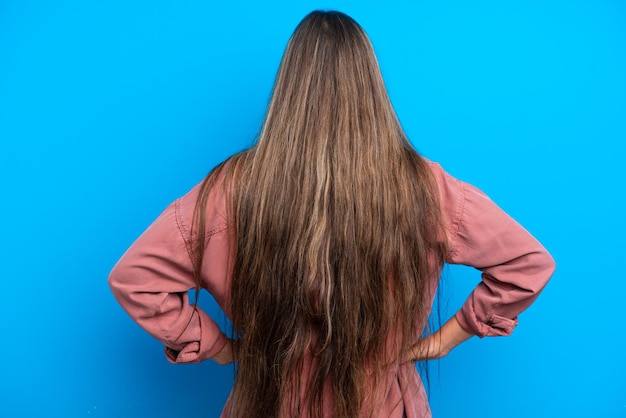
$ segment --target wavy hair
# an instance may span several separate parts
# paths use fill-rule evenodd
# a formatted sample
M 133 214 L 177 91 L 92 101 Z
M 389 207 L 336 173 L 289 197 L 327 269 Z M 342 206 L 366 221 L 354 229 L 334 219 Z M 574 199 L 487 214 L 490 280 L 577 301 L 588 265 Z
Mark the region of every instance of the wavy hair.
M 368 36 L 354 20 L 343 13 L 315 11 L 306 16 L 298 25 L 285 50 L 259 137 L 254 146 L 230 158 L 211 172 L 201 187 L 193 222 L 195 236 L 205 237 L 206 223 L 204 215 L 208 194 L 217 186 L 216 177 L 223 176 L 234 243 L 230 303 L 237 363 L 230 412 L 235 417 L 322 416 L 331 409 L 333 417 L 353 417 L 372 414 L 378 399 L 375 394 L 391 368 L 396 367 L 425 327 L 432 296 L 429 282 L 442 268 L 445 248 L 436 186 L 426 162 L 408 142 L 391 104 Z M 200 270 L 205 243 L 201 238 L 195 248 L 196 285 L 201 286 Z M 330 405 L 324 405 L 323 398 L 332 393 Z

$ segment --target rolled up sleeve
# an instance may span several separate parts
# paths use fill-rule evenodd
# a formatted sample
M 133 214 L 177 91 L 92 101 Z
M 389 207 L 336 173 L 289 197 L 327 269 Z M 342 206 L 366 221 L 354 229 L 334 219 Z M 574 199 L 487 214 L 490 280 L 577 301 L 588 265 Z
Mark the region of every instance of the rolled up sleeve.
M 492 201 L 481 191 L 471 185 L 453 178 L 439 169 L 438 179 L 442 196 L 442 204 L 448 230 L 449 252 L 447 262 L 475 267 L 481 271 L 481 280 L 455 315 L 462 328 L 480 337 L 509 335 L 518 324 L 518 315 L 533 303 L 543 289 L 555 270 L 555 262 L 546 249 L 526 230 Z
M 200 362 L 215 355 L 225 346 L 227 339 L 218 326 L 208 315 L 199 308 L 195 309 L 189 304 L 188 291 L 195 287 L 192 265 L 187 245 L 176 217 L 177 200 L 165 210 L 154 222 L 131 246 L 113 268 L 109 276 L 109 284 L 113 294 L 124 309 L 141 327 L 165 345 L 165 353 L 168 360 L 173 363 Z

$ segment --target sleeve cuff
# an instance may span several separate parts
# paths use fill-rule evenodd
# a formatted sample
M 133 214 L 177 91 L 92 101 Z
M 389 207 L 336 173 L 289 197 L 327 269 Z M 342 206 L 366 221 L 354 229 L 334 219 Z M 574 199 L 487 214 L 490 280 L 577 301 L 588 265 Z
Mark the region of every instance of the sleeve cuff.
M 464 306 L 454 315 L 462 328 L 468 332 L 476 335 L 481 338 L 488 336 L 506 336 L 510 335 L 519 322 L 517 318 L 512 319 L 493 314 L 485 321 L 481 321 L 476 317 L 475 313 Z
M 200 341 L 192 341 L 183 346 L 180 350 L 176 350 L 170 347 L 165 347 L 165 355 L 167 360 L 171 363 L 175 364 L 198 363 L 214 356 L 220 352 L 228 342 L 228 338 L 221 331 L 214 321 L 209 318 L 202 310 L 198 310 L 200 321 L 201 337 Z

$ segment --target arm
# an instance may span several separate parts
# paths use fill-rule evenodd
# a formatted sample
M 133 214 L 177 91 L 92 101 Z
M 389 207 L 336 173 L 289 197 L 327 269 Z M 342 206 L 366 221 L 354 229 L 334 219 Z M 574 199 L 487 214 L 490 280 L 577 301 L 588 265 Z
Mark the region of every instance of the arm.
M 115 266 L 109 276 L 109 284 L 114 295 L 120 304 L 133 319 L 150 334 L 164 344 L 166 357 L 172 363 L 200 362 L 222 352 L 228 341 L 215 322 L 199 308 L 195 312 L 188 300 L 188 290 L 194 287 L 193 270 L 186 243 L 176 217 L 177 201 L 168 207 L 125 253 Z
M 472 266 L 480 270 L 482 280 L 472 292 L 459 311 L 439 331 L 419 342 L 414 351 L 420 359 L 442 357 L 458 344 L 473 335 L 492 336 L 509 335 L 518 323 L 517 316 L 535 300 L 550 278 L 555 268 L 554 260 L 537 240 L 479 190 L 448 175 L 437 165 L 432 165 L 440 191 L 441 203 L 450 246 L 447 262 Z
M 555 262 L 545 248 L 527 231 L 494 203 L 482 192 L 469 184 L 461 183 L 464 204 L 456 235 L 453 239 L 449 259 L 449 263 L 469 265 L 480 270 L 482 280 L 476 287 L 455 316 L 461 327 L 480 337 L 510 335 L 518 322 L 517 318 L 519 314 L 533 303 L 545 286 L 555 270 Z
M 454 316 L 444 324 L 439 330 L 425 338 L 419 340 L 413 347 L 410 353 L 410 357 L 412 361 L 416 361 L 431 360 L 444 357 L 455 347 L 473 336 L 473 334 L 463 329 L 459 324 Z

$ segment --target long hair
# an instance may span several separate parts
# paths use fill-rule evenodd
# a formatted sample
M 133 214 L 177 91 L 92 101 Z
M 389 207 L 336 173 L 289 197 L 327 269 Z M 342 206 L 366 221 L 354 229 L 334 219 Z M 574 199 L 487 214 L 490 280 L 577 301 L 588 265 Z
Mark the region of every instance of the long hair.
M 320 416 L 331 407 L 333 417 L 353 417 L 372 414 L 382 382 L 419 338 L 428 314 L 431 292 L 427 284 L 441 268 L 445 251 L 437 189 L 426 162 L 410 145 L 391 106 L 370 40 L 359 25 L 343 13 L 315 11 L 304 17 L 289 40 L 280 66 L 257 144 L 231 158 L 211 172 L 205 180 L 197 202 L 193 224 L 196 236 L 204 237 L 206 228 L 204 214 L 208 194 L 217 186 L 216 177 L 224 175 L 219 184 L 227 189 L 229 218 L 234 238 L 230 301 L 237 365 L 230 412 L 235 417 Z M 195 250 L 196 280 L 200 287 L 204 239 L 199 239 Z M 324 404 L 330 393 L 332 402 Z

